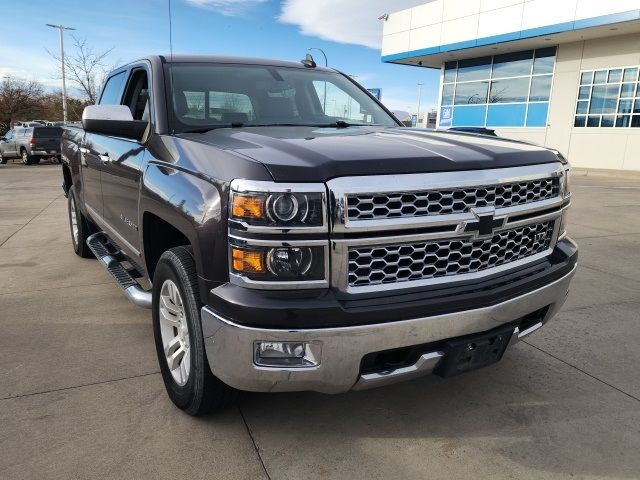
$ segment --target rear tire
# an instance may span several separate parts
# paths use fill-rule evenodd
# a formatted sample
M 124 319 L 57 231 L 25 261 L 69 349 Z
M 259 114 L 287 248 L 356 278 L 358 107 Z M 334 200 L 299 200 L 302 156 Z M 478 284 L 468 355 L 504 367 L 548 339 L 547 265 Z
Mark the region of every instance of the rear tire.
M 89 222 L 79 209 L 73 187 L 68 190 L 68 214 L 72 243 L 75 254 L 83 258 L 93 258 L 94 256 L 86 243 L 87 238 L 90 234 Z
M 7 158 L 3 156 L 1 152 L 0 153 L 0 164 L 7 164 L 8 160 Z
M 190 415 L 197 416 L 221 409 L 234 401 L 238 392 L 225 384 L 211 373 L 206 354 L 200 315 L 201 303 L 199 295 L 198 279 L 193 258 L 188 247 L 177 247 L 164 252 L 156 267 L 153 280 L 153 292 L 152 311 L 155 342 L 161 372 L 168 395 L 175 405 Z
M 32 156 L 28 154 L 27 150 L 23 148 L 20 153 L 21 153 L 21 155 L 22 161 L 24 165 L 31 165 L 32 163 L 33 158 Z

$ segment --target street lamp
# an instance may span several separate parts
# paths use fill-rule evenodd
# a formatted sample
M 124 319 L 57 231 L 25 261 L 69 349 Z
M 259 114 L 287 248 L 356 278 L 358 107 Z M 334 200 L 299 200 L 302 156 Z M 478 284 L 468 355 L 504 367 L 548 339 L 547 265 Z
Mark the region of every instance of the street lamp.
M 315 47 L 311 47 L 306 50 L 308 51 L 317 50 L 321 52 L 325 60 L 325 67 L 328 67 L 328 62 L 327 57 L 324 51 L 320 48 Z M 324 85 L 324 92 L 323 109 L 326 116 L 326 102 L 327 84 L 325 80 Z
M 63 120 L 65 124 L 67 121 L 67 105 L 66 86 L 65 71 L 64 48 L 64 30 L 76 30 L 75 28 L 63 26 L 63 25 L 46 24 L 46 26 L 53 28 L 57 28 L 59 30 L 60 42 L 61 60 L 62 82 L 63 92 L 62 96 L 63 104 Z
M 419 83 L 417 84 L 418 88 L 418 96 L 417 111 L 416 126 L 417 128 L 419 124 L 420 114 L 421 94 L 423 83 Z

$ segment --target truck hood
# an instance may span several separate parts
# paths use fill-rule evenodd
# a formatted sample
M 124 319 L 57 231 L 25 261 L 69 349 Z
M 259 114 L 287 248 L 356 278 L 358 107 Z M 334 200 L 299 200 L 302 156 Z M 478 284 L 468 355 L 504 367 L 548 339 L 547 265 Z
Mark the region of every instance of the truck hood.
M 259 162 L 267 168 L 274 180 L 284 182 L 318 182 L 341 176 L 374 175 L 502 168 L 554 162 L 558 162 L 558 157 L 548 149 L 521 142 L 473 134 L 429 131 L 402 128 L 358 127 L 340 128 L 294 127 L 247 127 L 217 129 L 203 134 L 185 134 L 180 137 L 220 148 Z

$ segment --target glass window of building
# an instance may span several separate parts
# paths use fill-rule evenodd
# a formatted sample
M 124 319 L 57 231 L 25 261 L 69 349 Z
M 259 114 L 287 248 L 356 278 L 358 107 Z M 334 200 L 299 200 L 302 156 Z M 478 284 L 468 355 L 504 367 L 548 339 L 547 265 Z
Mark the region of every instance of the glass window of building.
M 548 109 L 555 65 L 556 51 L 555 47 L 530 50 L 474 59 L 446 62 L 443 69 L 443 86 L 440 104 L 442 109 L 446 109 L 448 115 L 440 116 L 440 126 L 471 126 L 490 127 L 494 126 L 517 127 L 545 127 L 547 123 Z M 585 77 L 584 84 L 591 88 L 594 79 Z
M 639 65 L 630 67 L 619 67 L 603 70 L 581 72 L 573 127 L 597 128 L 640 128 L 640 90 Z

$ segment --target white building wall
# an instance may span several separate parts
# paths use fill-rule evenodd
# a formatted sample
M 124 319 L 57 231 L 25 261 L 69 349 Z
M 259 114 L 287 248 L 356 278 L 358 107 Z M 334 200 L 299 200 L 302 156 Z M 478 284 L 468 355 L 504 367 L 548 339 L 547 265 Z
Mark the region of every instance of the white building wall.
M 556 66 L 549 111 L 548 127 L 532 129 L 522 128 L 505 128 L 495 130 L 500 136 L 533 142 L 538 144 L 557 149 L 567 157 L 573 166 L 583 168 L 640 170 L 640 128 L 573 128 L 580 74 L 582 70 L 587 70 L 633 66 L 640 66 L 640 34 L 627 35 L 563 44 L 558 47 Z
M 587 19 L 627 12 L 640 9 L 640 0 L 433 0 L 419 6 L 390 14 L 384 25 L 382 55 L 384 56 L 424 49 L 435 48 L 463 42 L 473 43 L 478 40 L 506 34 L 517 34 L 524 31 L 556 25 L 569 24 Z

